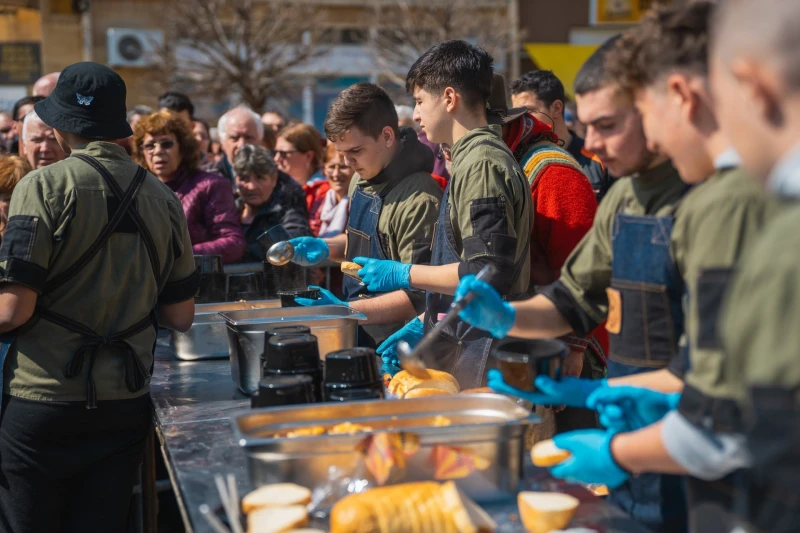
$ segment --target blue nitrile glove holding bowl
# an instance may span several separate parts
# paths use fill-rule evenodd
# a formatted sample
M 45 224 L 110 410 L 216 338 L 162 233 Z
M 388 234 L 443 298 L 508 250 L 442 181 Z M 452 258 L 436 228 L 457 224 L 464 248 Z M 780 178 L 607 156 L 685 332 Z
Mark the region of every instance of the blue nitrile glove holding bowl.
M 461 279 L 454 296 L 454 301 L 461 301 L 469 292 L 473 294 L 472 300 L 459 314 L 460 319 L 477 328 L 489 332 L 494 338 L 503 339 L 513 327 L 516 317 L 516 312 L 512 305 L 502 299 L 500 295 L 489 283 L 477 279 L 475 275 L 467 275 Z
M 412 348 L 416 346 L 424 335 L 424 326 L 422 322 L 419 318 L 414 318 L 402 328 L 387 338 L 376 350 L 377 354 L 382 356 L 384 371 L 393 375 L 401 366 L 398 358 L 397 349 L 397 344 L 401 341 L 406 341 Z M 394 372 L 388 370 L 392 367 L 396 368 Z
M 489 387 L 498 392 L 520 398 L 535 405 L 550 406 L 587 407 L 587 401 L 591 394 L 597 390 L 607 386 L 607 380 L 603 379 L 596 380 L 568 377 L 555 380 L 547 376 L 537 376 L 534 381 L 536 391 L 532 392 L 524 391 L 508 385 L 503 379 L 502 372 L 496 369 L 492 369 L 487 373 Z
M 294 256 L 291 261 L 301 266 L 311 266 L 319 263 L 329 258 L 330 252 L 328 247 L 324 240 L 313 237 L 297 237 L 288 241 L 294 248 Z
M 410 288 L 410 270 L 412 265 L 390 260 L 386 260 L 374 259 L 366 257 L 357 257 L 352 260 L 363 267 L 358 272 L 359 277 L 370 292 L 389 292 L 397 290 Z
M 667 394 L 640 387 L 628 386 L 614 386 L 601 388 L 593 392 L 587 400 L 587 407 L 596 410 L 599 414 L 599 422 L 613 432 L 628 432 L 637 430 L 650 425 L 662 419 L 668 412 L 677 408 L 681 395 L 677 393 Z
M 341 300 L 334 295 L 331 291 L 318 286 L 309 286 L 310 289 L 317 289 L 320 293 L 320 299 L 312 299 L 299 297 L 295 297 L 295 302 L 302 306 L 314 306 L 337 305 L 344 305 L 349 307 L 349 303 Z
M 553 440 L 555 445 L 559 448 L 570 452 L 572 456 L 564 461 L 550 468 L 550 472 L 554 477 L 586 483 L 601 483 L 612 489 L 617 488 L 628 480 L 631 474 L 622 468 L 616 461 L 611 452 L 610 445 L 616 433 L 595 429 L 573 431 L 556 435 Z

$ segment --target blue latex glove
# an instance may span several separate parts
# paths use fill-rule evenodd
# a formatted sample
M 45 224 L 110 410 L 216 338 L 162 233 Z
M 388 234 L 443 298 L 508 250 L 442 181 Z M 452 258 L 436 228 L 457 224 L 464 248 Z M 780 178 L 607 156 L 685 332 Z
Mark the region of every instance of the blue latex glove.
M 406 264 L 395 261 L 374 259 L 365 257 L 357 257 L 352 260 L 363 267 L 358 271 L 358 275 L 367 288 L 371 292 L 389 292 L 401 289 L 406 289 L 410 288 L 410 274 L 411 264 Z
M 328 246 L 322 239 L 311 237 L 297 237 L 287 241 L 294 246 L 294 257 L 291 261 L 301 266 L 311 266 L 321 262 L 328 258 L 330 253 Z
M 611 489 L 617 488 L 630 478 L 630 473 L 621 468 L 612 456 L 610 446 L 614 433 L 596 429 L 573 431 L 554 436 L 554 444 L 559 448 L 569 451 L 573 456 L 551 468 L 550 472 L 554 477 L 586 483 L 599 483 L 607 485 Z
M 680 397 L 679 393 L 667 394 L 640 387 L 628 386 L 603 387 L 595 391 L 590 395 L 587 401 L 587 407 L 598 411 L 600 424 L 614 432 L 628 432 L 637 430 L 650 425 L 660 420 L 670 411 L 677 408 Z
M 349 303 L 341 300 L 328 290 L 317 286 L 309 286 L 310 289 L 318 289 L 320 292 L 320 299 L 313 299 L 298 297 L 294 298 L 296 303 L 302 306 L 313 306 L 336 305 L 342 305 L 349 306 Z
M 552 406 L 586 407 L 587 398 L 596 390 L 607 386 L 607 379 L 593 380 L 579 378 L 565 377 L 558 381 L 554 380 L 548 376 L 539 376 L 535 378 L 534 383 L 537 391 L 533 392 L 523 391 L 507 384 L 503 379 L 501 370 L 493 369 L 488 372 L 488 386 L 498 392 L 518 397 L 535 405 Z
M 458 301 L 465 297 L 470 292 L 474 293 L 473 300 L 459 313 L 459 317 L 467 323 L 475 327 L 489 332 L 493 337 L 501 339 L 505 337 L 514 325 L 516 312 L 512 305 L 502 300 L 500 294 L 489 284 L 484 281 L 476 279 L 476 275 L 467 275 L 461 279 L 454 296 L 454 301 Z
M 402 328 L 387 338 L 376 350 L 377 354 L 382 357 L 384 366 L 390 365 L 399 368 L 400 364 L 397 353 L 397 345 L 399 341 L 404 340 L 413 348 L 420 340 L 424 334 L 424 326 L 418 317 L 409 322 Z

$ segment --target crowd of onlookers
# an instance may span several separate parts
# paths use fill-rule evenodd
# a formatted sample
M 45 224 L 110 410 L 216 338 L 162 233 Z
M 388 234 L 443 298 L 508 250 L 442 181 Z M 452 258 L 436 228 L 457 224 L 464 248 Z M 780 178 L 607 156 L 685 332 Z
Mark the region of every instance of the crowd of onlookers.
M 186 216 L 195 254 L 220 255 L 225 264 L 262 261 L 265 253 L 257 238 L 273 225 L 282 224 L 292 237 L 307 236 L 332 237 L 345 231 L 348 219 L 348 194 L 355 171 L 313 125 L 288 120 L 282 112 L 269 111 L 260 116 L 245 105 L 234 107 L 220 117 L 215 127 L 196 115 L 194 106 L 188 95 L 170 90 L 160 97 L 156 109 L 141 104 L 130 107 L 128 121 L 134 132 L 132 137 L 116 141 L 140 164 L 166 184 L 181 200 Z M 20 99 L 10 112 L 0 110 L 0 149 L 5 153 L 0 158 L 0 236 L 5 225 L 8 203 L 15 184 L 29 171 L 63 160 L 66 156 L 53 132 L 35 113 L 32 106 L 52 92 L 59 73 L 44 76 L 34 87 L 34 94 Z M 449 178 L 446 162 L 446 150 L 428 141 L 423 131 L 417 131 L 418 139 L 435 153 L 434 179 L 444 188 Z M 400 126 L 416 128 L 411 106 L 397 105 Z

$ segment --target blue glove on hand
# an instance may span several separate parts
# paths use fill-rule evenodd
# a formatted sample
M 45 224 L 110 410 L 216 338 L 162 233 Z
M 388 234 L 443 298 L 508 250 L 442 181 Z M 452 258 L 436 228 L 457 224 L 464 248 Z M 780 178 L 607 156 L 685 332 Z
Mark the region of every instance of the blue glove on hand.
M 458 301 L 464 298 L 470 292 L 474 294 L 472 301 L 459 313 L 459 317 L 468 324 L 488 332 L 494 337 L 500 339 L 504 338 L 514 325 L 516 314 L 515 309 L 507 302 L 503 301 L 498 292 L 489 284 L 484 281 L 476 279 L 476 275 L 467 275 L 461 279 L 454 296 L 454 301 Z
M 611 441 L 615 434 L 597 429 L 586 429 L 573 431 L 554 436 L 554 444 L 559 448 L 569 451 L 573 455 L 568 459 L 550 469 L 550 473 L 557 478 L 578 481 L 584 483 L 602 483 L 613 489 L 618 487 L 627 481 L 630 477 L 630 473 L 621 468 L 613 457 L 610 449 Z
M 287 241 L 294 246 L 294 256 L 291 261 L 301 266 L 311 266 L 321 262 L 328 258 L 330 253 L 328 246 L 322 239 L 311 237 L 297 237 Z
M 406 264 L 395 261 L 374 259 L 365 257 L 356 257 L 352 261 L 364 267 L 358 271 L 358 275 L 366 286 L 370 292 L 390 292 L 396 290 L 410 288 L 410 274 L 411 264 Z
M 603 387 L 595 391 L 590 395 L 587 401 L 587 407 L 598 411 L 600 423 L 613 432 L 628 432 L 637 430 L 650 425 L 660 420 L 670 411 L 677 408 L 680 397 L 679 393 L 667 394 L 640 387 L 628 386 Z
M 518 397 L 535 405 L 551 406 L 586 407 L 587 400 L 594 391 L 607 386 L 607 379 L 594 380 L 579 378 L 565 377 L 558 381 L 554 380 L 548 376 L 539 376 L 535 378 L 534 383 L 537 390 L 533 392 L 522 391 L 505 383 L 500 370 L 494 369 L 488 371 L 488 386 L 498 392 Z
M 400 365 L 397 353 L 397 345 L 399 341 L 404 340 L 413 348 L 420 340 L 424 334 L 424 326 L 422 322 L 418 317 L 409 322 L 402 328 L 387 338 L 376 350 L 377 354 L 382 356 L 384 367 L 389 365 L 400 368 Z
M 313 299 L 298 297 L 294 298 L 296 303 L 302 306 L 313 306 L 336 305 L 342 305 L 349 306 L 349 303 L 341 300 L 328 290 L 317 286 L 309 286 L 310 289 L 318 289 L 321 295 L 319 299 Z

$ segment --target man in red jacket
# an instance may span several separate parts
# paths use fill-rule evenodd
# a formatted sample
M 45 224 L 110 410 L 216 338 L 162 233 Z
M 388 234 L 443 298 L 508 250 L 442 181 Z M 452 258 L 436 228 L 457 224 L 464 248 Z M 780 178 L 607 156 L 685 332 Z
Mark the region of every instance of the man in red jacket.
M 489 103 L 488 122 L 503 126 L 503 138 L 522 168 L 530 184 L 534 210 L 534 219 L 530 250 L 531 256 L 531 283 L 529 291 L 533 295 L 536 285 L 547 285 L 558 279 L 562 266 L 574 248 L 592 226 L 597 205 L 593 189 L 581 166 L 559 143 L 559 139 L 549 125 L 537 119 L 524 107 L 509 109 L 505 99 L 505 84 L 502 75 L 495 74 Z M 562 366 L 562 375 L 598 379 L 604 377 L 607 339 L 602 325 L 585 338 L 570 334 L 562 338 L 572 349 Z M 586 409 L 568 408 L 556 414 L 556 432 L 562 432 L 574 429 L 594 427 L 596 423 L 595 412 Z

